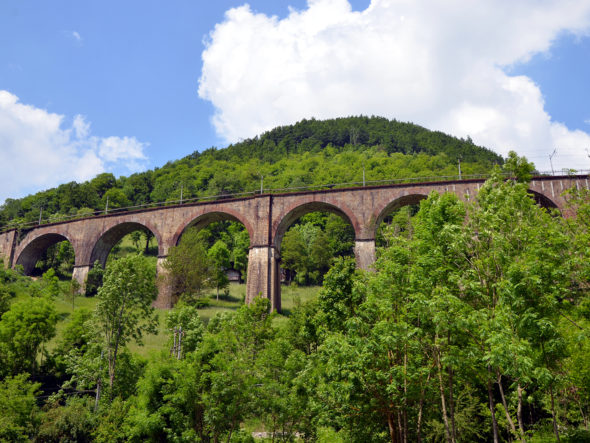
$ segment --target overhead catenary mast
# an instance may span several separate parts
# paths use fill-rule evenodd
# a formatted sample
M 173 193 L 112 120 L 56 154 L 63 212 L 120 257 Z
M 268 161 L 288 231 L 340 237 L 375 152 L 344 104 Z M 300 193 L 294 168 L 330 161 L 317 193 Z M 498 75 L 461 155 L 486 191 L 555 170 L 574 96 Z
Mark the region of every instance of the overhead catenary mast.
M 556 154 L 556 149 L 554 149 L 553 153 L 549 155 L 549 158 L 551 167 L 552 175 L 555 175 L 553 166 L 552 161 L 553 156 Z

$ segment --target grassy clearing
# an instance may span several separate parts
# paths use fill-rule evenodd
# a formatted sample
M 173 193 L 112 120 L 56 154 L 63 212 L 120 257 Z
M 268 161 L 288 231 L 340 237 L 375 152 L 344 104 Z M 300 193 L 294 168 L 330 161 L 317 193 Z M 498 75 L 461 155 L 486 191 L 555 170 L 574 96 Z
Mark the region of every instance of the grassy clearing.
M 289 316 L 293 309 L 298 306 L 316 298 L 321 287 L 319 286 L 313 286 L 301 287 L 293 285 L 287 286 L 283 285 L 281 288 L 281 294 L 282 316 Z
M 205 297 L 208 301 L 209 305 L 198 310 L 200 318 L 206 323 L 212 318 L 219 313 L 235 311 L 244 304 L 246 293 L 246 284 L 230 283 L 228 296 L 220 296 L 218 301 L 214 291 L 209 291 Z M 282 313 L 275 318 L 275 324 L 280 324 L 285 321 L 295 307 L 317 297 L 320 287 L 281 286 Z M 129 350 L 145 357 L 152 352 L 168 348 L 169 331 L 166 330 L 166 321 L 167 309 L 158 309 L 157 314 L 159 319 L 158 334 L 149 334 L 144 337 L 144 346 L 139 346 L 134 343 L 129 343 Z M 55 300 L 55 306 L 60 319 L 57 325 L 56 335 L 47 345 L 48 350 L 54 349 L 58 342 L 73 313 L 71 297 L 58 296 Z M 91 310 L 95 308 L 97 299 L 93 297 L 76 296 L 74 302 L 74 310 L 84 308 Z M 64 292 L 67 282 L 61 282 Z

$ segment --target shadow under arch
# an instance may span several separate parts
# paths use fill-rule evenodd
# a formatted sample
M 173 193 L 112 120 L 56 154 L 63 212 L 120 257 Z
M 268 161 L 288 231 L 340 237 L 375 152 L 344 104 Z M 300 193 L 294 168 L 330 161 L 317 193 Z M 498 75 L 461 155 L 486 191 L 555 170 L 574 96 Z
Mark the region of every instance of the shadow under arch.
M 556 210 L 561 214 L 559 207 L 550 198 L 543 194 L 533 190 L 529 189 L 527 191 L 530 196 L 534 199 L 537 205 L 549 211 Z
M 273 240 L 273 244 L 278 251 L 280 251 L 282 241 L 285 234 L 291 225 L 304 215 L 314 212 L 325 212 L 334 214 L 340 217 L 352 226 L 356 235 L 358 231 L 358 227 L 353 216 L 348 214 L 349 210 L 344 210 L 334 205 L 329 203 L 313 201 L 300 204 L 285 214 L 276 227 Z
M 138 230 L 149 230 L 154 236 L 160 249 L 162 244 L 159 232 L 139 222 L 123 222 L 112 227 L 103 233 L 98 239 L 94 245 L 90 257 L 90 263 L 91 267 L 98 259 L 98 261 L 104 269 L 109 254 L 113 247 L 126 235 Z
M 225 210 L 223 211 L 214 211 L 201 214 L 179 228 L 174 235 L 172 241 L 172 245 L 177 246 L 182 236 L 186 231 L 188 229 L 194 227 L 198 230 L 204 228 L 210 224 L 215 222 L 228 221 L 233 221 L 243 225 L 248 233 L 249 239 L 251 244 L 253 230 L 251 225 L 238 214 Z
M 39 236 L 29 242 L 21 252 L 16 260 L 15 265 L 22 265 L 26 275 L 30 275 L 35 267 L 36 264 L 46 250 L 53 245 L 67 240 L 73 247 L 72 241 L 63 234 L 53 233 L 47 233 Z M 77 251 L 74 250 L 75 256 Z
M 421 200 L 425 199 L 429 196 L 422 194 L 410 194 L 397 198 L 391 202 L 382 209 L 375 219 L 375 224 L 373 228 L 375 236 L 381 224 L 388 215 L 404 206 L 419 204 Z

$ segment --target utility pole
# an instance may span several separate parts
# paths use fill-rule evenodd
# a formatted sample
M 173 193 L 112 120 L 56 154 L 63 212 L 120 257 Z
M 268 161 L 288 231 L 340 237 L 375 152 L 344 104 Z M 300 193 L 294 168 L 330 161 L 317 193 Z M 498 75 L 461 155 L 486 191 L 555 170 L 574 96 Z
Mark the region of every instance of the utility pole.
M 549 155 L 550 162 L 552 173 L 552 175 L 556 175 L 554 173 L 553 163 L 552 165 L 552 159 L 556 152 L 556 149 L 554 149 L 553 153 Z
M 365 164 L 363 160 L 363 187 L 365 187 Z
M 461 158 L 458 158 L 458 164 L 459 180 L 463 179 L 462 178 L 461 165 Z
M 180 200 L 180 204 L 182 205 L 183 197 L 183 182 L 181 182 Z
M 262 196 L 263 192 L 263 176 L 261 173 L 260 178 L 260 193 Z
M 41 225 L 42 218 L 42 214 L 43 208 L 41 205 L 40 211 L 39 220 L 38 224 Z
M 109 213 L 108 212 L 109 196 L 107 195 L 105 210 L 105 214 Z

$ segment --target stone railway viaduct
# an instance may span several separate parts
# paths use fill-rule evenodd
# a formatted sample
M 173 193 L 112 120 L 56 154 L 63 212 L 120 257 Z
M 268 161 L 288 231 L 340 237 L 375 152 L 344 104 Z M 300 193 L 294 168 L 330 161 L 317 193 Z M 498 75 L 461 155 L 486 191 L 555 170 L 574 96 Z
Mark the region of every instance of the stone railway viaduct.
M 357 264 L 362 269 L 369 269 L 375 260 L 375 238 L 377 229 L 384 217 L 399 207 L 417 203 L 431 192 L 453 192 L 466 202 L 476 195 L 484 180 L 472 179 L 440 182 L 412 183 L 299 192 L 284 194 L 264 194 L 245 197 L 152 208 L 129 212 L 121 212 L 39 226 L 20 233 L 14 230 L 0 234 L 0 254 L 10 268 L 21 264 L 26 274 L 30 274 L 42 253 L 51 245 L 66 240 L 70 242 L 75 252 L 74 278 L 83 284 L 93 263 L 97 260 L 104 266 L 110 250 L 123 236 L 140 228 L 147 228 L 154 234 L 158 244 L 158 272 L 163 272 L 162 264 L 171 248 L 177 244 L 184 231 L 190 226 L 203 227 L 212 222 L 226 219 L 242 222 L 250 235 L 250 245 L 247 275 L 247 302 L 260 295 L 269 299 L 273 309 L 280 310 L 280 249 L 282 239 L 289 226 L 306 213 L 317 211 L 326 211 L 339 215 L 353 226 L 355 234 L 355 253 Z M 562 192 L 570 187 L 589 188 L 588 176 L 533 177 L 529 187 L 531 193 L 538 203 L 546 208 L 558 208 L 564 215 L 568 216 Z M 167 288 L 161 287 L 155 305 L 159 307 L 171 307 L 174 302 Z

